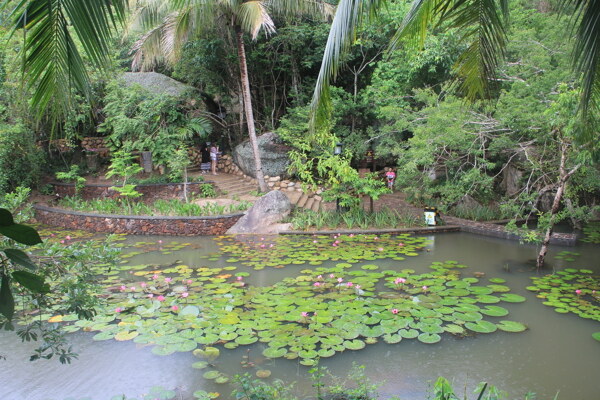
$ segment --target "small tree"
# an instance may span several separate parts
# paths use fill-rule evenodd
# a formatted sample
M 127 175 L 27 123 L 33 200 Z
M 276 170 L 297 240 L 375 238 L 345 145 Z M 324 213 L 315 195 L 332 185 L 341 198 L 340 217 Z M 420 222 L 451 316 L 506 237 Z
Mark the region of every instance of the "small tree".
M 141 166 L 133 164 L 134 156 L 130 153 L 124 150 L 120 150 L 115 152 L 111 160 L 111 163 L 109 167 L 109 171 L 106 175 L 107 178 L 117 175 L 123 179 L 121 186 L 112 186 L 111 189 L 117 191 L 122 196 L 123 196 L 128 207 L 131 208 L 130 199 L 141 197 L 142 194 L 135 190 L 135 185 L 131 184 L 127 184 L 127 179 L 140 172 L 144 169 Z
M 177 180 L 182 178 L 183 182 L 183 194 L 185 202 L 188 202 L 187 190 L 188 178 L 187 168 L 192 164 L 189 157 L 187 148 L 183 147 L 179 147 L 174 153 L 172 157 L 168 162 L 168 165 L 171 170 L 170 176 L 173 180 Z

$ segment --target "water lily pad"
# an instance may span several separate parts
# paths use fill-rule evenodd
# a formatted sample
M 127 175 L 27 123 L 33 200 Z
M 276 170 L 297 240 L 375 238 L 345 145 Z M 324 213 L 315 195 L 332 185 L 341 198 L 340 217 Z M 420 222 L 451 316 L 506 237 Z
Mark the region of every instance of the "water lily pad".
M 205 372 L 202 376 L 206 379 L 212 380 L 217 378 L 222 375 L 221 374 L 219 371 L 213 370 L 212 370 Z
M 404 338 L 409 339 L 413 339 L 417 337 L 418 337 L 419 333 L 416 329 L 402 329 L 397 332 Z
M 256 372 L 256 376 L 259 378 L 264 379 L 270 377 L 272 373 L 270 372 L 272 371 L 268 370 L 261 369 Z
M 429 344 L 438 343 L 441 339 L 440 335 L 439 335 L 435 333 L 422 333 L 416 338 L 423 343 Z
M 124 341 L 131 340 L 140 334 L 136 331 L 122 331 L 120 332 L 119 332 L 114 336 L 115 340 L 120 341 Z
M 527 299 L 526 298 L 522 296 L 515 294 L 507 293 L 500 296 L 500 300 L 507 302 L 516 303 L 523 302 Z
M 206 347 L 203 349 L 197 349 L 192 352 L 193 355 L 199 358 L 203 358 L 208 360 L 209 362 L 214 360 L 219 357 L 220 353 L 220 349 L 213 347 Z
M 203 369 L 209 366 L 208 362 L 204 361 L 199 361 L 192 364 L 192 367 L 198 369 Z
M 220 384 L 224 384 L 228 382 L 229 382 L 229 377 L 223 374 L 221 374 L 215 378 L 214 381 L 215 383 Z
M 521 323 L 512 321 L 502 320 L 497 325 L 498 328 L 503 331 L 508 332 L 521 332 L 527 329 L 527 326 Z
M 359 350 L 364 348 L 365 346 L 365 342 L 361 340 L 357 339 L 353 340 L 347 340 L 343 342 L 344 347 L 350 350 Z
M 500 317 L 508 315 L 509 311 L 506 309 L 502 307 L 498 306 L 486 306 L 484 309 L 480 310 L 481 313 L 490 316 Z
M 482 320 L 481 321 L 473 322 L 467 322 L 465 325 L 466 328 L 472 331 L 479 333 L 491 333 L 496 331 L 498 327 L 494 324 L 488 321 Z

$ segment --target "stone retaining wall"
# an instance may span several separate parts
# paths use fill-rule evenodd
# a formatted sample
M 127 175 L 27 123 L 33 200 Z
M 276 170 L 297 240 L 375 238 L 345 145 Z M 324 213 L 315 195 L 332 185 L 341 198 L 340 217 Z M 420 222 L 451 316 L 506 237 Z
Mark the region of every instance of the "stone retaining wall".
M 183 198 L 183 183 L 169 183 L 165 184 L 142 184 L 136 185 L 135 189 L 142 194 L 142 199 L 147 202 L 151 202 L 158 199 L 162 199 Z M 82 198 L 86 200 L 101 198 L 117 198 L 121 195 L 110 188 L 114 185 L 102 184 L 89 184 L 84 187 L 80 193 Z M 53 182 L 52 184 L 57 195 L 61 197 L 72 196 L 75 194 L 75 185 L 72 183 Z M 188 183 L 187 188 L 188 194 L 196 194 L 200 193 L 200 185 L 212 182 L 194 182 Z
M 244 213 L 220 216 L 192 217 L 146 216 L 130 216 L 94 214 L 63 210 L 39 205 L 34 205 L 36 220 L 41 223 L 52 226 L 57 226 L 72 229 L 82 229 L 87 231 L 149 235 L 205 236 L 210 235 L 222 235 L 242 217 Z

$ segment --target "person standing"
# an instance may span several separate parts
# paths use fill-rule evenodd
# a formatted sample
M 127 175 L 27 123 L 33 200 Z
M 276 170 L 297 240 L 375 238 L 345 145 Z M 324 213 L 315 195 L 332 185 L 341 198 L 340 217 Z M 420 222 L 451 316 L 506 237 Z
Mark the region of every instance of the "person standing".
M 393 169 L 391 167 L 386 173 L 385 175 L 387 180 L 387 185 L 389 189 L 393 192 L 394 180 L 395 182 L 396 175 Z
M 213 175 L 217 175 L 216 168 L 217 168 L 217 164 L 218 152 L 219 152 L 218 147 L 216 144 L 212 143 L 210 149 L 210 151 L 211 171 Z

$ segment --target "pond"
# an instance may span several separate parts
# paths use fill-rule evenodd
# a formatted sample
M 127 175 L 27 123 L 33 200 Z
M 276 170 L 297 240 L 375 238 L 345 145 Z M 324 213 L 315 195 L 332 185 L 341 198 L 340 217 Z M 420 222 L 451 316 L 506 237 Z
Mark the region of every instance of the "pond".
M 229 238 L 127 237 L 122 267 L 108 274 L 107 286 L 113 285 L 113 300 L 103 320 L 76 323 L 70 338 L 79 357 L 70 365 L 60 365 L 57 360 L 28 362 L 32 344 L 21 343 L 14 333 L 0 332 L 0 347 L 8 357 L 0 363 L 0 399 L 30 400 L 78 398 L 105 399 L 115 395 L 139 396 L 155 385 L 177 390 L 185 400 L 198 390 L 220 394 L 220 399 L 230 399 L 231 383 L 216 383 L 245 372 L 270 371 L 270 378 L 293 382 L 300 396 L 314 395 L 308 370 L 315 359 L 337 377 L 346 377 L 354 363 L 365 366 L 365 374 L 380 385 L 380 398 L 398 396 L 404 400 L 426 399 L 427 389 L 439 375 L 453 381 L 458 393 L 470 392 L 484 379 L 509 393 L 511 398 L 523 398 L 528 391 L 536 392 L 539 399 L 552 399 L 558 391 L 560 399 L 593 399 L 600 393 L 598 366 L 600 343 L 591 337 L 598 330 L 598 299 L 590 293 L 598 284 L 600 248 L 596 245 L 583 244 L 573 248 L 552 247 L 548 260 L 551 268 L 538 274 L 531 266 L 536 254 L 534 246 L 462 233 L 448 233 L 425 237 L 350 237 L 254 238 L 239 242 Z M 560 296 L 574 307 L 582 306 L 583 318 L 556 305 L 558 300 L 536 298 L 533 283 L 543 289 L 554 285 L 559 277 L 566 292 Z M 554 283 L 531 280 L 558 271 Z M 184 337 L 174 342 L 164 338 L 171 335 Z M 166 322 L 161 325 L 156 315 L 163 315 Z M 220 308 L 220 316 L 210 313 Z

